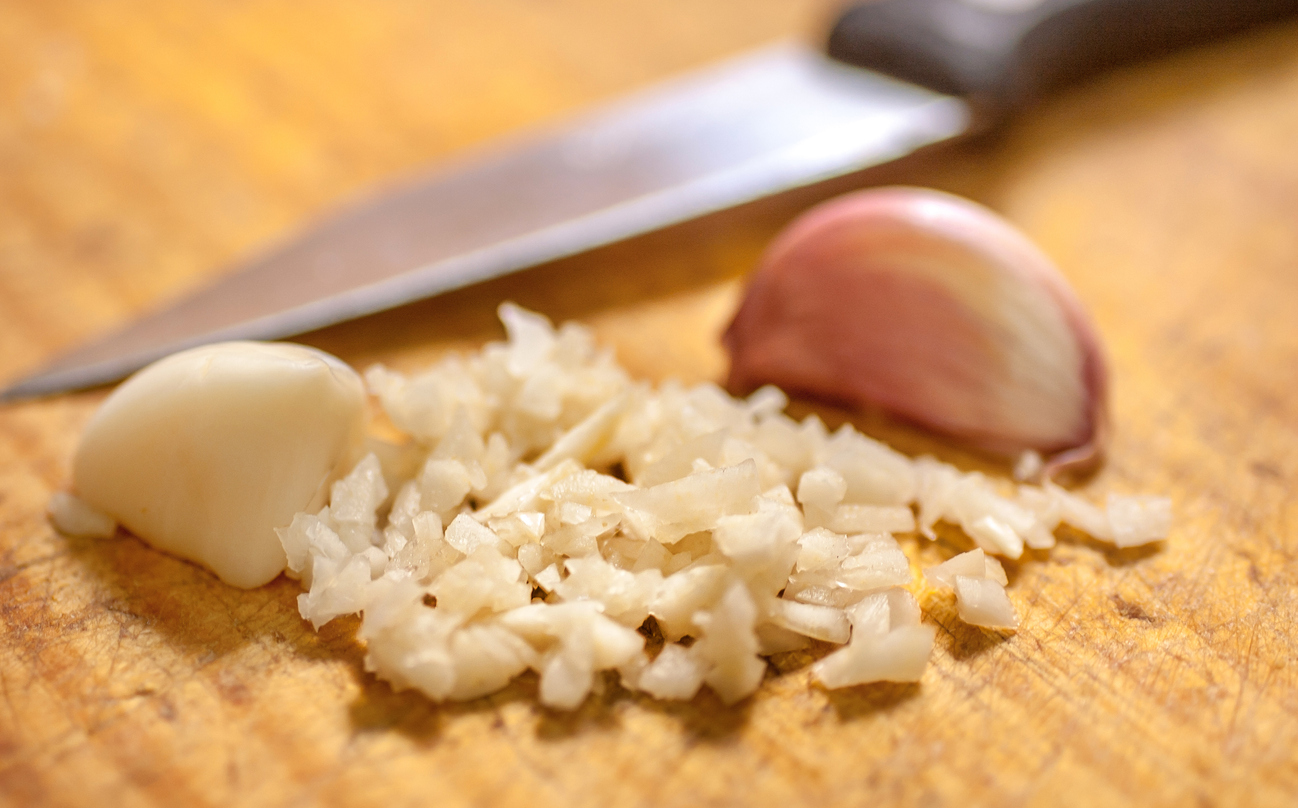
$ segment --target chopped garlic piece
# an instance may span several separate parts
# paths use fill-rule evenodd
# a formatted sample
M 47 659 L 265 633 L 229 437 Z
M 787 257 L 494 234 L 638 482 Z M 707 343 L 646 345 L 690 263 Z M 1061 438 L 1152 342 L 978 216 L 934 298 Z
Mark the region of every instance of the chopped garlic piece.
M 117 523 L 112 517 L 97 510 L 74 495 L 64 492 L 57 492 L 52 495 L 47 507 L 50 517 L 59 531 L 67 536 L 91 538 L 104 538 L 111 537 L 117 529 Z
M 657 657 L 639 676 L 636 687 L 656 698 L 667 700 L 687 700 L 693 698 L 702 685 L 706 669 L 696 652 L 678 645 L 670 644 L 664 647 Z
M 937 629 L 925 624 L 899 628 L 880 635 L 866 632 L 852 638 L 847 646 L 827 656 L 812 666 L 813 676 L 826 687 L 839 688 L 882 681 L 905 682 L 916 682 L 920 680 L 932 650 Z
M 1171 525 L 1171 499 L 1166 497 L 1108 495 L 1106 513 L 1113 535 L 1113 543 L 1120 548 L 1138 546 L 1165 539 Z
M 982 577 L 970 577 L 957 575 L 954 581 L 958 613 L 962 621 L 974 625 L 992 628 L 1018 628 L 1018 619 L 1009 600 L 1004 587 L 996 581 Z
M 925 570 L 924 575 L 934 585 L 953 589 L 955 577 L 962 575 L 968 577 L 983 577 L 995 580 L 1003 586 L 1007 585 L 1008 581 L 1003 568 L 998 561 L 988 556 L 981 548 L 955 556 L 936 566 Z
M 962 621 L 974 625 L 992 628 L 1017 628 L 1018 621 L 1005 590 L 1008 579 L 1002 566 L 996 559 L 986 556 L 981 548 L 954 557 L 939 565 L 925 570 L 925 576 L 933 585 L 954 589 L 956 596 L 958 613 Z
M 494 691 L 526 669 L 540 674 L 540 702 L 557 709 L 573 709 L 601 686 L 601 671 L 616 671 L 625 686 L 661 699 L 689 699 L 705 686 L 729 704 L 753 694 L 766 674 L 766 655 L 828 643 L 842 646 L 813 665 L 813 675 L 826 687 L 921 679 L 933 646 L 935 629 L 922 623 L 908 558 L 892 534 L 917 530 L 930 537 L 939 519 L 960 527 L 981 546 L 924 572 L 930 583 L 955 589 L 961 619 L 989 626 L 1014 626 L 1004 570 L 990 552 L 1017 558 L 1025 547 L 1048 547 L 1061 520 L 1129 540 L 1163 530 L 1163 506 L 1154 501 L 1114 500 L 1105 512 L 1060 489 L 1024 486 L 1005 494 L 994 481 L 927 458 L 911 460 L 845 426 L 831 435 L 814 415 L 798 423 L 779 411 L 786 399 L 774 389 L 737 401 L 714 385 L 634 385 L 579 326 L 554 329 L 540 316 L 505 306 L 510 342 L 490 344 L 473 356 L 448 358 L 432 371 L 408 377 L 378 367 L 365 375 L 391 421 L 411 436 L 405 472 L 367 457 L 334 487 L 334 505 L 296 516 L 279 531 L 290 568 L 307 590 L 299 600 L 303 616 L 318 625 L 347 610 L 360 611 L 367 667 L 399 687 L 413 687 L 435 699 L 467 699 Z M 644 644 L 655 625 L 665 644 L 652 659 Z

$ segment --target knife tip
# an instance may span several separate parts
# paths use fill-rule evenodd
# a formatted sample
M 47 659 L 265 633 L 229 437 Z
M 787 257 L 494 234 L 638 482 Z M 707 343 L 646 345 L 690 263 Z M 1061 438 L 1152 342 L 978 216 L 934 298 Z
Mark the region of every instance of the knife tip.
M 49 394 L 39 385 L 33 384 L 31 379 L 23 379 L 0 390 L 0 404 L 10 404 L 42 397 Z

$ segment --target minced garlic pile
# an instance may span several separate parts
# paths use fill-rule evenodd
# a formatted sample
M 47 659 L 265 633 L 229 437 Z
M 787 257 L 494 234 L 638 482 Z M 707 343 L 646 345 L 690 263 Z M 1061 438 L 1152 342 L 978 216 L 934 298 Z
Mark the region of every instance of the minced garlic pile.
M 651 386 L 632 381 L 608 352 L 596 349 L 589 331 L 571 322 L 556 330 L 542 317 L 506 303 L 500 310 L 509 338 L 410 377 L 376 366 L 365 377 L 393 425 L 410 437 L 403 447 L 379 442 L 333 490 L 329 505 L 279 531 L 291 572 L 302 579 L 301 614 L 317 627 L 340 615 L 359 612 L 368 668 L 398 687 L 414 687 L 434 699 L 465 700 L 492 693 L 529 668 L 540 673 L 540 702 L 562 710 L 580 706 L 601 671 L 615 670 L 624 686 L 664 699 L 691 699 L 705 684 L 728 704 L 754 693 L 766 671 L 765 655 L 801 648 L 814 639 L 843 646 L 815 663 L 812 675 L 827 688 L 921 678 L 936 632 L 921 619 L 910 563 L 892 534 L 917 531 L 931 538 L 939 519 L 959 525 L 978 547 L 925 572 L 931 584 L 953 588 L 962 620 L 997 629 L 1017 626 L 1003 568 L 988 553 L 1017 559 L 1026 547 L 1049 548 L 1061 521 L 1123 548 L 1164 538 L 1171 508 L 1165 497 L 1111 497 L 1103 510 L 1052 485 L 1003 491 L 982 474 L 966 473 L 927 457 L 912 460 L 846 426 L 830 434 L 814 415 L 798 423 L 782 414 L 787 398 L 773 387 L 736 400 L 712 384 Z M 653 620 L 666 643 L 651 659 L 640 629 Z

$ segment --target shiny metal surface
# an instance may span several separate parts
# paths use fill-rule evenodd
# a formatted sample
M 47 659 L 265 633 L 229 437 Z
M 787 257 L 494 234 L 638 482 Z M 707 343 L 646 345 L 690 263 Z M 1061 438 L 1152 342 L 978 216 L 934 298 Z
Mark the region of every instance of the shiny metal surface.
M 44 395 L 113 381 L 170 352 L 219 339 L 277 339 L 361 316 L 899 157 L 916 148 L 963 132 L 969 119 L 965 102 L 830 61 L 812 49 L 782 44 L 656 86 L 556 128 L 498 144 L 336 214 L 194 295 L 68 355 L 1 393 L 0 400 Z

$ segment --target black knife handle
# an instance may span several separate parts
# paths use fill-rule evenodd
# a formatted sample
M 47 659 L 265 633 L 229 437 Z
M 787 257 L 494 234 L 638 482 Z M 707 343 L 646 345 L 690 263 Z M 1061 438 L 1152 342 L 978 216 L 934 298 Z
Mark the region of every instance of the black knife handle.
M 946 93 L 964 96 L 994 114 L 1027 104 L 1052 89 L 1119 64 L 1233 33 L 1298 12 L 1298 0 L 993 0 L 880 0 L 851 7 L 836 23 L 829 38 L 828 51 L 831 57 Z

